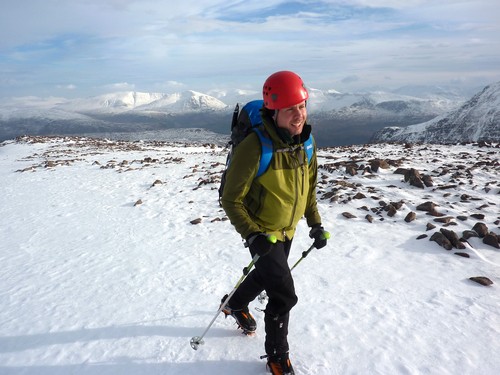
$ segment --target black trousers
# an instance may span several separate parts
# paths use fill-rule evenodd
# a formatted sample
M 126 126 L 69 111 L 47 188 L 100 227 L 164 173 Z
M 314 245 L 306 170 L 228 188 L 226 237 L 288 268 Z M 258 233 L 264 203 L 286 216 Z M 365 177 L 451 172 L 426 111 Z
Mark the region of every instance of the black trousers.
M 265 289 L 269 300 L 265 310 L 266 340 L 266 353 L 270 355 L 284 353 L 288 351 L 288 345 L 287 341 L 289 312 L 298 300 L 295 291 L 293 280 L 288 263 L 288 258 L 292 242 L 290 239 L 284 242 L 278 241 L 267 255 L 260 257 L 255 264 L 255 268 L 248 275 L 233 295 L 228 304 L 233 309 L 239 309 L 245 307 L 259 295 Z

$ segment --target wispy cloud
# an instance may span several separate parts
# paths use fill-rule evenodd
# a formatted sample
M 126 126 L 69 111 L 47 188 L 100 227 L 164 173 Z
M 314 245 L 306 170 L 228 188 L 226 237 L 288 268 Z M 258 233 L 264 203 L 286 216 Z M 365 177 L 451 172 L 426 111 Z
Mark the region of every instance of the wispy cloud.
M 420 0 L 404 1 L 275 1 L 258 2 L 222 0 L 172 2 L 127 0 L 92 0 L 73 2 L 27 0 L 19 1 L 7 0 L 0 15 L 0 96 L 17 95 L 63 95 L 69 85 L 74 85 L 74 95 L 98 93 L 113 86 L 117 82 L 127 82 L 125 88 L 146 91 L 186 87 L 202 91 L 217 87 L 233 87 L 258 88 L 268 74 L 281 69 L 297 70 L 310 86 L 348 90 L 371 86 L 401 85 L 415 83 L 456 83 L 480 85 L 500 79 L 500 7 L 495 0 L 434 1 Z M 181 85 L 165 84 L 178 81 Z

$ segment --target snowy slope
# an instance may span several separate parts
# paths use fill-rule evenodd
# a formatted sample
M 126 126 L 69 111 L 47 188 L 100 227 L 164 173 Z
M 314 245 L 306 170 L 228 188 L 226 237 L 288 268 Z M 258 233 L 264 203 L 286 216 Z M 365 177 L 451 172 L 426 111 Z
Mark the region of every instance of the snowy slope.
M 493 141 L 500 141 L 500 81 L 486 87 L 457 109 L 427 122 L 402 128 L 400 127 L 389 127 L 381 130 L 374 136 L 373 141 L 378 142 L 398 141 L 401 142 L 425 142 L 429 143 L 456 142 L 466 142 L 482 140 Z
M 222 296 L 231 290 L 251 258 L 217 203 L 218 182 L 227 151 L 219 146 L 154 142 L 121 142 L 75 138 L 37 138 L 5 142 L 0 147 L 0 263 L 0 374 L 53 375 L 142 374 L 265 374 L 263 355 L 263 314 L 254 308 L 266 308 L 255 300 L 250 307 L 259 325 L 256 337 L 242 337 L 231 320 L 219 316 L 197 352 L 189 346 L 190 338 L 201 334 L 213 317 Z M 326 248 L 312 252 L 294 271 L 299 303 L 291 312 L 290 336 L 291 356 L 298 375 L 377 374 L 494 375 L 500 373 L 500 267 L 500 251 L 472 237 L 464 250 L 471 258 L 460 257 L 429 240 L 431 234 L 444 226 L 415 207 L 430 200 L 457 225 L 445 227 L 461 233 L 480 221 L 498 234 L 499 181 L 498 168 L 499 148 L 481 148 L 473 145 L 406 148 L 402 146 L 381 144 L 362 147 L 322 149 L 319 154 L 320 172 L 319 207 L 325 227 L 333 234 Z M 396 171 L 396 167 L 415 168 L 434 177 L 434 187 L 422 189 L 408 185 Z M 304 221 L 300 223 L 289 262 L 294 263 L 311 243 Z M 386 159 L 392 166 L 373 173 L 361 171 L 374 157 Z M 382 209 L 381 201 L 403 203 L 393 217 Z M 487 276 L 494 284 L 484 287 L 468 279 L 473 276 Z M 346 165 L 358 162 L 358 174 L 347 174 Z M 418 213 L 415 222 L 403 220 L 410 211 Z M 426 223 L 434 223 L 438 228 L 426 232 Z M 364 218 L 367 213 L 375 217 L 371 223 Z M 342 213 L 349 212 L 356 218 L 346 219 Z M 484 214 L 482 221 L 471 214 Z M 417 240 L 422 233 L 429 237 Z

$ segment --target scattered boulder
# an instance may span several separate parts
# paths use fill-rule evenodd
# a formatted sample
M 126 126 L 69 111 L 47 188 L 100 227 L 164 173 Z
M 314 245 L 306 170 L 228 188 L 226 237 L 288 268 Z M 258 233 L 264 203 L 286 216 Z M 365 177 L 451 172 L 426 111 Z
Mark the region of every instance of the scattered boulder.
M 343 216 L 348 219 L 356 218 L 356 216 L 348 212 L 343 212 L 342 215 Z
M 454 217 L 447 216 L 449 217 L 439 217 L 434 219 L 435 223 L 436 222 L 447 224 L 450 223 L 453 218 Z
M 451 250 L 453 247 L 451 243 L 442 232 L 436 232 L 431 236 L 430 240 L 435 242 L 440 246 L 446 249 L 447 250 Z
M 426 227 L 426 231 L 431 230 L 436 228 L 436 226 L 435 225 L 431 223 L 427 223 Z
M 465 249 L 465 245 L 460 241 L 458 236 L 454 231 L 443 228 L 441 228 L 440 231 L 450 242 L 453 246 L 454 247 L 458 249 Z
M 353 199 L 362 199 L 366 198 L 366 195 L 362 194 L 364 193 L 358 192 L 357 194 L 353 196 Z
M 485 217 L 485 215 L 483 214 L 471 214 L 470 216 L 474 218 L 479 220 L 483 220 Z
M 429 175 L 423 175 L 422 178 L 422 180 L 425 186 L 428 187 L 432 187 L 433 185 L 433 180 L 431 176 Z
M 436 208 L 438 205 L 431 201 L 428 201 L 418 205 L 416 208 L 417 210 L 422 211 L 428 212 L 428 214 L 434 216 L 438 217 L 440 216 L 444 216 L 444 214 L 440 213 L 436 210 Z
M 386 169 L 390 168 L 389 167 L 389 163 L 387 161 L 380 159 L 375 159 L 370 161 L 370 167 L 373 172 L 378 172 L 379 168 Z
M 352 176 L 353 176 L 357 175 L 357 166 L 354 164 L 350 164 L 346 166 L 346 173 Z
M 469 258 L 470 258 L 470 255 L 466 253 L 462 252 L 455 252 L 454 254 L 462 257 Z
M 482 276 L 476 276 L 474 277 L 470 277 L 469 279 L 484 286 L 489 286 L 493 284 L 493 283 L 488 277 Z
M 365 217 L 366 220 L 371 223 L 373 222 L 373 216 L 369 214 L 368 213 Z
M 421 234 L 423 235 L 419 235 L 416 239 L 418 240 L 423 239 L 428 237 L 428 235 L 426 234 Z
M 194 225 L 199 224 L 203 221 L 202 220 L 201 218 L 196 218 L 198 219 L 191 220 L 190 223 Z
M 404 175 L 405 182 L 407 182 L 411 185 L 420 188 L 424 189 L 424 184 L 422 180 L 422 178 L 418 170 L 412 168 L 408 170 L 407 171 Z
M 487 234 L 486 234 L 483 239 L 483 243 L 489 245 L 498 249 L 500 249 L 500 247 L 499 240 L 497 235 L 491 232 Z
M 410 212 L 406 215 L 406 216 L 404 220 L 409 223 L 410 222 L 414 221 L 416 218 L 416 213 L 412 211 Z
M 396 216 L 397 210 L 394 206 L 395 205 L 390 204 L 384 208 L 387 212 L 387 215 L 390 217 Z
M 472 237 L 479 237 L 479 235 L 474 231 L 470 230 L 466 230 L 462 232 L 462 238 L 463 240 L 467 240 Z
M 478 234 L 480 238 L 484 238 L 489 232 L 488 228 L 485 223 L 479 222 L 475 224 L 472 229 Z
M 143 204 L 143 201 L 140 199 L 136 201 L 134 205 L 135 206 L 137 206 Z
M 154 186 L 163 184 L 164 183 L 160 180 L 158 179 L 154 181 L 152 185 L 153 188 Z

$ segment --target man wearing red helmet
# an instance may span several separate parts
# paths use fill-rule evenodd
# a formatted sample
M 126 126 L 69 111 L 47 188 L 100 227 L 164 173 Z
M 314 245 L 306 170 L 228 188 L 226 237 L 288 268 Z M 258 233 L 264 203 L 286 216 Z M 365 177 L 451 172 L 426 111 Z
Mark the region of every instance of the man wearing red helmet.
M 241 328 L 246 332 L 256 331 L 256 323 L 248 309 L 248 304 L 265 290 L 269 298 L 265 311 L 265 347 L 269 370 L 274 374 L 295 374 L 289 358 L 288 330 L 289 312 L 298 300 L 288 262 L 288 257 L 297 224 L 303 216 L 311 230 L 309 234 L 314 240 L 314 246 L 319 249 L 325 246 L 327 236 L 322 226 L 316 199 L 317 161 L 315 146 L 310 161 L 303 145 L 311 135 L 311 127 L 307 122 L 306 102 L 309 94 L 301 78 L 295 73 L 288 71 L 280 71 L 269 76 L 263 85 L 262 131 L 273 143 L 273 157 L 265 173 L 256 178 L 261 152 L 260 140 L 257 134 L 251 133 L 236 148 L 226 175 L 226 182 L 221 201 L 224 210 L 237 231 L 247 242 L 252 256 L 260 255 L 253 271 L 248 274 L 226 305 L 223 313 L 234 317 Z M 272 236 L 278 238 L 274 244 L 269 240 Z

